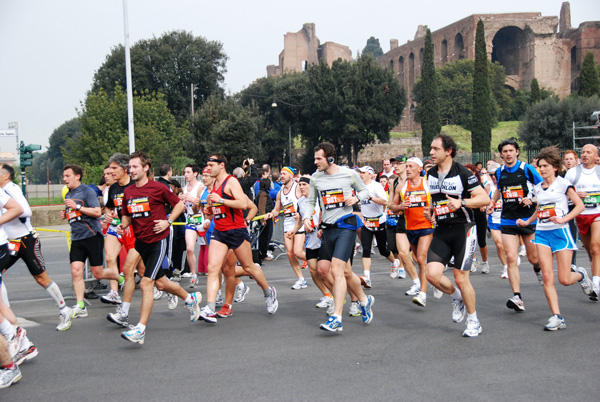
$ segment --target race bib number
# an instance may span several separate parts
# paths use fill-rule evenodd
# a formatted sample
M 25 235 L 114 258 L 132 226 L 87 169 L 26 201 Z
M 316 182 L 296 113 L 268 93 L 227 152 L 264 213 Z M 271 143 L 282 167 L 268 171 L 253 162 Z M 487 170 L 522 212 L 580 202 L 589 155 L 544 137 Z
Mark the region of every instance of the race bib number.
M 75 209 L 67 208 L 66 213 L 66 217 L 68 221 L 69 224 L 79 221 L 83 220 L 82 219 L 81 213 Z
M 449 204 L 449 200 L 444 200 L 436 203 L 434 210 L 434 212 L 435 216 L 439 219 L 445 219 L 451 212 Z
M 387 217 L 391 219 L 398 219 L 400 216 L 400 214 L 392 211 L 390 209 L 386 209 Z
M 341 189 L 322 190 L 321 193 L 322 200 L 325 210 L 329 210 L 344 207 L 344 197 L 343 190 Z
M 148 197 L 143 197 L 139 198 L 135 198 L 128 201 L 127 210 L 130 215 L 132 219 L 150 217 L 151 215 L 149 201 Z
M 409 208 L 426 207 L 427 205 L 427 195 L 425 191 L 414 191 L 412 192 L 408 192 L 407 195 L 406 199 L 410 202 L 410 204 Z
M 283 206 L 283 210 L 282 212 L 285 217 L 289 217 L 293 216 L 296 212 L 293 202 L 290 202 L 290 203 Z
M 122 207 L 123 199 L 123 194 L 118 194 L 113 198 L 113 202 L 116 208 L 120 209 Z
M 212 204 L 212 210 L 214 217 L 215 220 L 224 219 L 226 216 L 225 207 L 223 204 L 217 203 L 216 204 Z
M 16 256 L 20 250 L 21 242 L 20 240 L 10 240 L 8 246 L 9 254 L 12 256 Z
M 539 219 L 543 221 L 548 221 L 549 217 L 557 216 L 555 208 L 555 204 L 547 204 L 539 206 L 538 213 L 538 219 Z
M 201 225 L 202 223 L 203 218 L 202 214 L 196 214 L 187 217 L 187 223 L 191 225 Z
M 121 220 L 117 218 L 113 218 L 111 222 L 111 225 L 116 227 L 117 226 L 121 223 Z
M 502 202 L 503 201 L 499 200 L 495 203 L 494 207 L 494 211 L 497 212 L 501 212 L 502 208 Z
M 365 218 L 364 223 L 365 227 L 369 229 L 379 229 L 380 227 L 379 219 L 378 217 L 376 218 Z
M 593 192 L 588 192 L 586 197 L 583 200 L 586 209 L 587 208 L 595 208 L 599 205 L 600 201 L 600 192 L 595 191 Z
M 514 186 L 512 187 L 506 187 L 504 191 L 502 192 L 504 200 L 504 202 L 520 202 L 524 197 L 524 192 L 522 187 L 520 186 Z

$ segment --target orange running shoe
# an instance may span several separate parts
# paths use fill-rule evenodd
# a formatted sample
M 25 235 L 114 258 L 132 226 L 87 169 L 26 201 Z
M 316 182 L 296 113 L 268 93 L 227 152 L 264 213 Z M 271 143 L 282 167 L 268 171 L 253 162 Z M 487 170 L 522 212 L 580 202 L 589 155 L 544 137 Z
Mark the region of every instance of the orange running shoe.
M 306 269 L 308 267 L 307 262 L 308 261 L 303 261 L 303 263 L 301 267 L 301 269 Z
M 222 308 L 217 312 L 217 315 L 220 317 L 225 318 L 229 317 L 233 315 L 232 306 L 229 304 L 224 304 Z

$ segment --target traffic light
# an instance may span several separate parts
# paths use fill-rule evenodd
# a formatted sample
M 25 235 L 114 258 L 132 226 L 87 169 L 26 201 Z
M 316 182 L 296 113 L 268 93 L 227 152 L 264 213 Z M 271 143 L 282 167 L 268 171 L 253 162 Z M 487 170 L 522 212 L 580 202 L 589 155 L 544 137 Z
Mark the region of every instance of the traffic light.
M 41 150 L 41 145 L 31 144 L 26 146 L 22 140 L 20 143 L 20 164 L 21 170 L 28 166 L 32 165 L 33 152 Z

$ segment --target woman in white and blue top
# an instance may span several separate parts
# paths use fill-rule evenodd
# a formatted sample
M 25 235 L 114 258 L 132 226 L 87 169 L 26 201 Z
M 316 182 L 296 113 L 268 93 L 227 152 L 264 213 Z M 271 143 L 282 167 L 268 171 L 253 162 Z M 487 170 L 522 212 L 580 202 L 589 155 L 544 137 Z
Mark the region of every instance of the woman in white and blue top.
M 545 326 L 545 330 L 557 330 L 566 328 L 564 319 L 560 313 L 556 289 L 554 285 L 553 260 L 553 254 L 556 254 L 558 279 L 562 285 L 567 286 L 579 282 L 585 294 L 591 293 L 592 285 L 587 273 L 584 268 L 570 265 L 573 252 L 577 247 L 568 227 L 568 222 L 584 210 L 584 205 L 571 184 L 566 180 L 558 175 L 562 167 L 562 162 L 556 147 L 549 147 L 542 150 L 538 158 L 538 167 L 543 180 L 534 187 L 533 192 L 537 199 L 537 212 L 526 221 L 520 219 L 516 222 L 518 226 L 527 226 L 538 220 L 534 242 L 536 247 L 543 276 L 544 290 L 548 303 L 553 315 Z M 569 213 L 568 198 L 573 202 L 574 207 Z

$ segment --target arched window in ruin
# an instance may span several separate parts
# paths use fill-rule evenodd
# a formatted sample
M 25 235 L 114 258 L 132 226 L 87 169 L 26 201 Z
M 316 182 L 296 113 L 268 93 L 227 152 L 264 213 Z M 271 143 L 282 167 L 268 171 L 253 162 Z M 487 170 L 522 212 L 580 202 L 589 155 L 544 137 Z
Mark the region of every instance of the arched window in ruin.
M 454 55 L 453 53 L 454 60 L 460 60 L 465 58 L 466 48 L 465 50 L 464 44 L 463 37 L 461 33 L 457 33 L 455 37 L 454 44 Z
M 419 52 L 419 71 L 422 67 L 423 61 L 423 56 L 424 50 L 422 47 Z
M 309 61 L 305 60 L 303 61 L 302 62 L 302 71 L 306 71 L 308 68 L 308 62 Z
M 411 52 L 409 56 L 409 82 L 410 84 L 414 83 L 415 79 L 415 67 L 414 54 Z
M 571 73 L 570 77 L 571 85 L 571 92 L 576 92 L 579 87 L 579 82 L 578 77 L 580 72 L 579 67 L 577 61 L 577 50 L 576 46 L 572 46 L 570 54 L 571 60 L 570 59 Z
M 393 72 L 394 70 L 394 61 L 392 58 L 390 61 L 390 67 Z
M 400 56 L 398 60 L 398 70 L 399 74 L 404 75 L 404 57 L 402 56 Z
M 523 63 L 527 62 L 528 44 L 527 36 L 523 30 L 514 26 L 509 26 L 501 29 L 496 33 L 492 41 L 493 46 L 492 55 L 492 62 L 497 61 L 506 68 L 506 75 L 513 75 L 522 76 Z
M 448 60 L 448 48 L 447 50 L 448 43 L 446 39 L 444 39 L 441 43 L 441 60 L 442 64 L 445 64 Z

